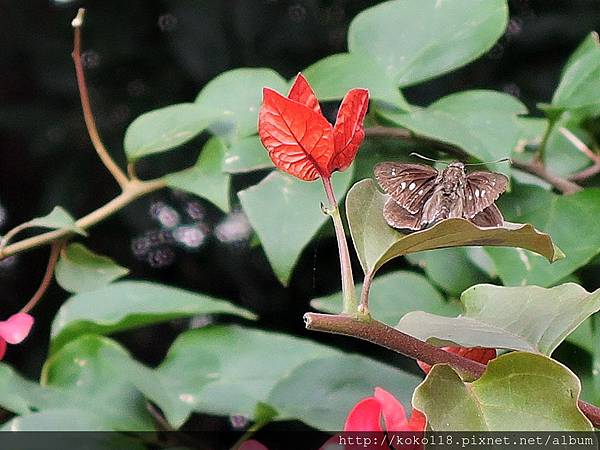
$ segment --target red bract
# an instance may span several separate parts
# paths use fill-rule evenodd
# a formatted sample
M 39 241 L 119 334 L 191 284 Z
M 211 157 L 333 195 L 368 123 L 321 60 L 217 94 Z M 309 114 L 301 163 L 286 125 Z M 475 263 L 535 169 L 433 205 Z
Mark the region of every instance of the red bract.
M 368 107 L 368 91 L 364 89 L 354 89 L 348 92 L 340 105 L 335 126 L 331 125 L 322 114 L 316 97 L 312 89 L 303 75 L 299 73 L 287 97 L 269 88 L 263 89 L 263 102 L 259 115 L 258 129 L 260 138 L 274 164 L 282 170 L 305 181 L 311 181 L 320 177 L 329 178 L 332 172 L 345 170 L 352 162 L 364 137 L 363 123 Z
M 33 317 L 25 313 L 18 313 L 13 315 L 4 321 L 0 321 L 0 359 L 2 359 L 6 351 L 7 344 L 17 344 L 23 341 L 28 335 L 32 327 L 34 321 Z
M 443 347 L 444 350 L 481 363 L 487 365 L 488 362 L 497 356 L 496 349 L 492 348 L 476 347 L 470 348 L 468 347 L 452 346 Z M 428 374 L 432 366 L 421 361 L 417 361 L 420 368 L 427 374 Z
M 413 432 L 417 436 L 421 436 L 426 427 L 426 418 L 420 411 L 413 409 L 411 417 L 407 419 L 403 405 L 390 393 L 376 386 L 373 397 L 368 397 L 358 402 L 349 412 L 344 425 L 344 432 L 350 434 L 332 436 L 319 450 L 345 450 L 385 448 L 404 449 L 412 449 L 423 448 L 419 445 L 394 445 L 394 440 L 389 440 L 394 432 Z M 349 438 L 359 438 L 363 439 L 361 444 L 355 439 L 353 444 L 348 444 Z M 388 442 L 387 447 L 382 445 L 387 436 Z M 371 439 L 371 443 L 367 446 L 365 439 Z
M 259 442 L 255 440 L 248 440 L 244 442 L 239 446 L 238 450 L 268 450 L 268 448 L 263 445 Z

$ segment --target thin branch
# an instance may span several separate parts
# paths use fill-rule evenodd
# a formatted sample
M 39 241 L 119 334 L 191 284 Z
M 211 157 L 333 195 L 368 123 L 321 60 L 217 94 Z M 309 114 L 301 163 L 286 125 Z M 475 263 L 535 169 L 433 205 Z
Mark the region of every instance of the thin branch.
M 516 168 L 537 176 L 546 181 L 558 190 L 567 195 L 575 193 L 582 190 L 583 188 L 577 184 L 569 180 L 553 174 L 546 169 L 537 159 L 530 162 L 519 161 L 512 159 L 512 166 Z
M 476 379 L 482 376 L 485 371 L 486 366 L 480 363 L 446 351 L 406 334 L 375 320 L 361 320 L 357 318 L 345 315 L 332 315 L 313 313 L 307 313 L 304 317 L 307 329 L 312 330 L 348 336 L 364 340 L 384 347 L 414 359 L 419 360 L 431 365 L 445 362 L 467 379 Z M 581 410 L 596 428 L 600 427 L 600 408 L 583 401 L 579 400 L 578 405 Z
M 20 311 L 22 313 L 29 313 L 37 304 L 42 298 L 49 287 L 53 278 L 54 270 L 64 243 L 62 240 L 58 240 L 52 243 L 49 259 L 44 276 L 37 290 L 27 303 Z
M 600 155 L 595 153 L 582 141 L 573 133 L 566 128 L 562 127 L 559 130 L 573 145 L 576 148 L 589 158 L 594 164 L 576 173 L 569 176 L 570 180 L 582 181 L 592 177 L 600 172 Z
M 343 312 L 350 314 L 355 312 L 357 307 L 355 296 L 355 288 L 348 246 L 343 224 L 340 214 L 338 205 L 331 182 L 330 177 L 322 177 L 323 183 L 328 200 L 330 204 L 330 208 L 327 212 L 332 217 L 338 246 L 340 265 L 342 284 L 343 300 Z
M 425 138 L 414 135 L 407 130 L 399 128 L 378 126 L 366 129 L 366 136 L 377 137 L 389 137 L 407 140 L 423 141 L 435 146 L 439 149 L 447 152 L 461 158 L 468 156 L 463 150 L 456 146 L 429 138 Z M 539 177 L 545 180 L 555 188 L 565 194 L 571 194 L 582 190 L 582 187 L 575 183 L 552 173 L 546 169 L 540 161 L 526 162 L 513 159 L 511 162 L 512 166 L 521 170 Z
M 72 56 L 74 62 L 84 118 L 91 141 L 100 159 L 113 176 L 122 189 L 126 187 L 129 181 L 125 174 L 112 158 L 100 138 L 92 111 L 81 56 L 81 30 L 84 20 L 85 9 L 80 8 L 76 17 L 72 22 L 74 33 L 74 46 Z
M 81 229 L 87 229 L 104 220 L 128 205 L 135 200 L 149 193 L 165 187 L 164 181 L 160 180 L 150 180 L 148 181 L 130 182 L 125 190 L 119 195 L 104 205 L 85 216 L 79 219 L 75 222 L 76 226 Z M 0 260 L 12 255 L 44 245 L 73 234 L 70 229 L 57 229 L 7 245 L 0 253 Z
M 359 311 L 364 314 L 369 314 L 369 308 L 368 308 L 370 288 L 375 274 L 372 270 L 366 274 L 363 281 L 363 285 L 361 290 L 361 294 L 359 307 Z

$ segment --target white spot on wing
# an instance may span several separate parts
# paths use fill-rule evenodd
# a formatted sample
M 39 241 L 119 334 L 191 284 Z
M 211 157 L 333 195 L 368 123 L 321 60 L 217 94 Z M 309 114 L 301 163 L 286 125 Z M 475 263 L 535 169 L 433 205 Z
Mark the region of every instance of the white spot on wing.
M 481 196 L 483 197 L 484 196 L 486 191 L 484 190 L 481 191 Z
M 391 172 L 392 176 L 395 176 L 396 174 L 396 169 L 394 168 L 392 168 Z
M 475 197 L 478 198 L 479 198 L 480 194 L 479 190 L 477 188 L 475 191 Z
M 424 194 L 423 193 L 423 191 L 421 188 L 418 193 L 420 195 Z
M 409 186 L 409 190 L 411 191 L 415 189 L 416 187 L 416 185 L 413 181 Z
M 402 191 L 403 190 L 404 190 L 406 186 L 406 183 L 404 182 L 402 182 L 400 186 Z

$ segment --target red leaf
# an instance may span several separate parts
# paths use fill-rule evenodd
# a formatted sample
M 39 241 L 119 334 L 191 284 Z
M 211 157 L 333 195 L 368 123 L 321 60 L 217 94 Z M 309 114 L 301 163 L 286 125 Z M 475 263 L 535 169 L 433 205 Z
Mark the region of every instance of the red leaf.
M 271 159 L 276 166 L 289 174 L 306 181 L 311 181 L 321 177 L 330 177 L 329 164 L 333 150 L 333 128 L 322 115 L 295 101 L 287 98 L 269 88 L 263 88 L 263 102 L 259 115 L 259 122 L 258 126 L 260 139 L 267 150 Z
M 379 432 L 383 431 L 381 427 L 380 418 L 382 410 L 380 402 L 375 397 L 368 397 L 358 402 L 348 414 L 345 422 L 344 429 L 345 432 L 361 432 L 372 431 Z
M 365 134 L 363 124 L 368 107 L 368 90 L 364 89 L 353 89 L 346 94 L 340 106 L 334 128 L 334 134 L 335 152 L 329 166 L 330 173 L 336 170 L 343 171 L 352 163 Z
M 489 361 L 497 356 L 496 349 L 492 348 L 476 347 L 468 348 L 470 347 L 450 346 L 448 347 L 441 347 L 446 351 L 450 352 L 481 363 L 486 365 Z M 417 363 L 424 373 L 428 374 L 432 366 L 421 361 L 417 361 Z
M 298 102 L 304 105 L 318 113 L 321 114 L 321 110 L 316 96 L 310 85 L 301 73 L 298 74 L 289 92 L 288 97 L 290 99 Z

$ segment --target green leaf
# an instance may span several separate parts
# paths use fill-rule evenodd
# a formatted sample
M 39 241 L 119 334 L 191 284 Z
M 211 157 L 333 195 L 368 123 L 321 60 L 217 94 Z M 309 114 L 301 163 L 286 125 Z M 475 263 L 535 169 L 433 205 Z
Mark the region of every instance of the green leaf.
M 336 429 L 340 427 L 347 412 L 346 406 L 354 404 L 364 396 L 371 395 L 376 384 L 388 389 L 405 398 L 418 382 L 417 377 L 358 355 L 348 355 L 341 351 L 306 340 L 277 333 L 232 326 L 212 326 L 183 333 L 174 343 L 165 360 L 157 370 L 162 385 L 169 394 L 173 407 L 167 415 L 172 424 L 181 424 L 192 411 L 218 415 L 240 414 L 252 418 L 260 404 L 270 405 L 276 410 L 278 419 L 298 418 L 321 429 Z M 331 416 L 327 423 L 318 424 L 302 406 L 294 403 L 301 394 L 305 397 L 304 403 L 308 404 L 307 396 L 314 395 L 317 389 L 322 392 L 328 391 L 326 404 L 321 397 L 320 409 Z M 343 370 L 349 366 L 353 370 Z
M 570 56 L 562 71 L 563 75 L 577 60 L 589 53 L 593 52 L 600 47 L 600 39 L 598 33 L 592 30 Z
M 566 254 L 566 258 L 551 265 L 542 258 L 523 249 L 493 248 L 486 249 L 494 262 L 498 273 L 504 284 L 512 286 L 530 284 L 549 286 L 561 280 L 574 271 L 588 263 L 592 258 L 600 252 L 600 235 L 597 231 L 597 218 L 600 214 L 600 189 L 586 189 L 575 194 L 566 196 L 557 195 L 534 186 L 520 186 L 516 185 L 512 192 L 500 198 L 499 205 L 507 220 L 531 223 L 537 228 L 551 235 L 556 243 Z
M 229 173 L 243 173 L 261 169 L 270 168 L 274 166 L 268 155 L 268 153 L 262 144 L 258 136 L 251 136 L 241 139 L 233 143 L 227 148 L 223 165 L 223 171 Z
M 369 307 L 371 315 L 376 319 L 392 326 L 398 323 L 401 317 L 410 311 L 421 310 L 437 314 L 448 315 L 457 314 L 461 309 L 454 303 L 448 303 L 424 276 L 415 273 L 406 271 L 398 271 L 392 273 L 388 273 L 374 279 L 370 288 Z M 342 309 L 342 294 L 339 292 L 329 296 L 315 299 L 311 301 L 311 307 L 321 311 L 338 314 Z M 357 298 L 360 298 L 361 283 L 357 288 Z
M 55 229 L 66 229 L 72 231 L 81 235 L 86 236 L 87 234 L 84 230 L 77 226 L 74 218 L 65 210 L 61 206 L 56 206 L 48 215 L 32 219 L 24 224 L 27 228 L 36 227 Z
M 419 311 L 407 314 L 400 321 L 397 326 L 399 330 L 423 340 L 429 340 L 437 345 L 458 345 L 468 347 L 476 346 L 528 351 L 551 355 L 558 345 L 588 317 L 600 309 L 600 290 L 590 293 L 577 284 L 568 283 L 548 289 L 536 286 L 506 287 L 487 285 L 474 286 L 463 293 L 461 299 L 465 312 L 456 318 L 443 317 Z
M 578 149 L 574 145 L 571 141 L 560 132 L 560 128 L 566 128 L 574 134 L 585 143 L 589 143 L 591 139 L 589 134 L 581 125 L 583 118 L 566 110 L 554 124 L 546 143 L 545 160 L 546 167 L 553 173 L 565 177 L 590 165 L 591 163 L 590 159 Z
M 111 282 L 128 274 L 130 270 L 115 263 L 111 258 L 94 253 L 79 243 L 72 243 L 62 253 L 55 269 L 56 280 L 63 289 L 74 293 L 98 289 Z
M 510 156 L 522 133 L 522 126 L 517 120 L 517 115 L 527 113 L 526 107 L 512 96 L 494 91 L 473 90 L 456 93 L 443 98 L 423 109 L 415 110 L 408 114 L 380 111 L 385 118 L 420 135 L 425 136 L 457 146 L 481 161 L 490 161 Z M 507 165 L 497 165 L 497 170 L 507 172 Z
M 208 200 L 225 212 L 229 212 L 229 201 L 230 175 L 223 173 L 222 168 L 225 157 L 226 147 L 220 139 L 214 137 L 205 144 L 195 165 L 185 170 L 167 175 L 165 178 L 167 185 L 174 188 L 186 191 Z
M 92 404 L 94 413 L 101 417 L 113 430 L 134 431 L 153 430 L 152 420 L 146 408 L 145 400 L 131 380 L 140 376 L 144 367 L 134 362 L 126 351 L 116 343 L 108 339 L 90 335 L 89 334 L 67 344 L 45 362 L 42 375 L 42 383 L 53 389 L 65 394 L 65 403 L 68 407 L 88 410 Z
M 374 186 L 372 180 L 367 179 L 357 183 L 349 190 L 346 202 L 347 216 L 354 245 L 365 273 L 374 273 L 384 264 L 394 258 L 415 252 L 448 247 L 481 245 L 494 246 L 517 246 L 530 249 L 544 256 L 550 261 L 555 261 L 563 256 L 559 249 L 554 246 L 549 236 L 534 229 L 531 225 L 505 223 L 503 228 L 480 228 L 463 219 L 450 219 L 439 222 L 428 229 L 408 234 L 404 234 L 392 228 L 385 222 L 382 212 L 387 196 L 379 192 Z
M 244 68 L 227 71 L 221 74 L 211 81 L 204 87 L 196 98 L 195 103 L 205 115 L 219 116 L 220 120 L 212 125 L 211 130 L 214 134 L 224 137 L 232 141 L 245 136 L 257 133 L 258 111 L 262 101 L 262 90 L 265 86 L 284 93 L 287 87 L 286 81 L 277 73 L 271 69 L 257 68 Z
M 281 334 L 233 326 L 211 326 L 189 331 L 180 335 L 172 346 L 166 358 L 157 370 L 164 387 L 169 392 L 174 408 L 166 415 L 171 424 L 181 425 L 192 411 L 196 411 L 219 415 L 241 414 L 251 418 L 259 402 L 268 403 L 269 394 L 277 382 L 291 373 L 297 367 L 310 360 L 339 354 L 336 350 L 310 341 Z
M 54 353 L 68 342 L 84 334 L 92 333 L 99 334 L 108 334 L 170 320 L 204 314 L 231 314 L 251 319 L 256 317 L 247 310 L 235 306 L 226 301 L 212 298 L 208 296 L 154 283 L 137 281 L 125 281 L 114 283 L 98 290 L 81 293 L 70 298 L 61 306 L 52 324 L 51 339 L 51 351 Z
M 370 98 L 393 104 L 401 109 L 406 111 L 410 110 L 410 106 L 401 94 L 394 80 L 388 77 L 375 62 L 365 55 L 350 53 L 343 53 L 329 56 L 320 60 L 304 70 L 303 74 L 310 83 L 320 101 L 337 100 L 342 99 L 349 90 L 356 88 L 368 88 Z
M 274 171 L 258 184 L 238 193 L 243 208 L 252 226 L 260 238 L 264 250 L 275 273 L 282 284 L 287 285 L 302 251 L 313 237 L 329 218 L 321 211 L 320 203 L 328 204 L 321 181 L 307 182 L 296 179 L 279 171 Z M 332 178 L 333 186 L 338 199 L 342 199 L 350 184 L 352 177 L 352 168 L 343 172 L 334 174 Z
M 379 386 L 394 394 L 404 405 L 410 405 L 410 397 L 420 379 L 416 376 L 396 369 L 392 367 L 358 355 L 338 355 L 309 361 L 296 369 L 274 386 L 268 400 L 279 413 L 278 419 L 298 419 L 315 428 L 328 431 L 342 429 L 347 414 L 359 400 L 373 395 L 374 387 Z
M 471 383 L 463 383 L 458 375 L 447 365 L 435 365 L 424 382 L 416 390 L 413 397 L 413 405 L 427 416 L 428 426 L 434 431 L 593 431 L 592 425 L 578 408 L 577 403 L 581 388 L 579 380 L 569 369 L 559 363 L 541 355 L 517 352 L 503 355 L 491 361 L 482 377 Z
M 596 346 L 594 332 L 593 322 L 591 317 L 581 323 L 572 333 L 567 336 L 566 341 L 571 343 L 585 350 L 593 355 L 596 353 Z
M 488 277 L 472 263 L 471 258 L 469 257 L 467 248 L 448 248 L 446 249 L 440 249 L 408 255 L 407 258 L 411 263 L 416 264 L 423 269 L 430 280 L 445 291 L 454 296 L 458 295 L 468 288 L 476 284 L 489 281 Z
M 387 76 L 394 80 L 400 86 L 407 86 L 432 78 L 460 67 L 475 59 L 491 48 L 502 35 L 508 21 L 508 8 L 505 0 L 455 0 L 451 1 L 431 0 L 398 0 L 386 2 L 368 9 L 356 16 L 352 22 L 348 34 L 348 45 L 351 53 L 366 54 L 376 61 Z
M 551 107 L 555 109 L 575 109 L 593 106 L 600 104 L 600 46 L 585 44 L 583 48 L 581 46 L 575 55 L 575 59 L 571 59 L 565 69 L 558 87 L 554 93 Z
M 133 161 L 142 157 L 170 150 L 187 142 L 205 130 L 209 125 L 217 120 L 218 115 L 214 112 L 202 110 L 198 105 L 191 103 L 182 103 L 165 107 L 142 114 L 129 125 L 124 138 L 124 147 L 128 160 Z
M 83 409 L 65 408 L 63 409 L 52 409 L 17 417 L 4 424 L 0 430 L 6 432 L 12 431 L 23 432 L 48 432 L 43 434 L 27 433 L 15 437 L 14 442 L 19 442 L 19 448 L 23 450 L 42 449 L 76 448 L 90 450 L 142 450 L 146 448 L 140 441 L 117 433 L 97 433 L 110 430 L 109 424 L 101 417 L 89 410 Z M 6 433 L 3 437 L 3 443 L 11 442 L 10 436 Z M 66 432 L 79 432 L 77 433 L 64 433 Z

